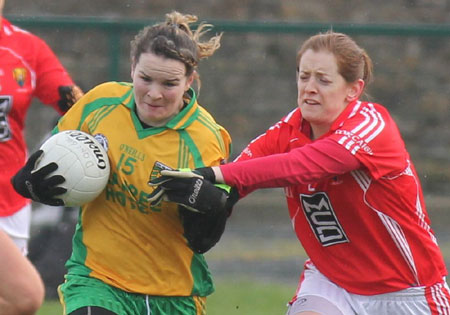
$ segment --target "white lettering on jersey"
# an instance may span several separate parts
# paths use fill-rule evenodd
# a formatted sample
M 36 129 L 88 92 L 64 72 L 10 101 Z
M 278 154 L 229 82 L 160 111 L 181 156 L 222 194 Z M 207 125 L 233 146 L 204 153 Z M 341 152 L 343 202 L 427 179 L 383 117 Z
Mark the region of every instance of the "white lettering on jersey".
M 306 218 L 317 239 L 324 247 L 342 243 L 349 242 L 347 237 L 334 212 L 333 208 L 327 194 L 324 192 L 319 192 L 315 194 L 311 195 L 300 194 L 300 198 Z
M 349 117 L 356 115 L 355 110 L 356 109 L 360 111 L 358 113 L 364 116 L 364 120 L 358 125 L 350 131 L 338 129 L 335 133 L 344 135 L 337 141 L 354 155 L 361 149 L 365 151 L 368 154 L 372 155 L 373 153 L 368 143 L 381 133 L 385 126 L 385 121 L 381 115 L 370 102 L 367 106 L 360 108 L 360 103 L 358 102 L 353 111 Z

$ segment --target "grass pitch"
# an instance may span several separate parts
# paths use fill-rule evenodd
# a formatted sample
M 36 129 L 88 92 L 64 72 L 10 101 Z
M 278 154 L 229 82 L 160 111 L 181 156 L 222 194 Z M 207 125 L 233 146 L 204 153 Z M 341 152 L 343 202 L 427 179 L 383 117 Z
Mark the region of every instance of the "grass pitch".
M 283 285 L 282 283 L 256 282 L 252 280 L 220 279 L 216 279 L 216 292 L 209 297 L 207 301 L 207 315 L 226 315 L 241 314 L 245 315 L 276 314 L 285 314 L 287 309 L 286 304 L 295 292 L 295 287 Z M 46 301 L 37 314 L 40 315 L 62 315 L 62 308 L 58 301 Z

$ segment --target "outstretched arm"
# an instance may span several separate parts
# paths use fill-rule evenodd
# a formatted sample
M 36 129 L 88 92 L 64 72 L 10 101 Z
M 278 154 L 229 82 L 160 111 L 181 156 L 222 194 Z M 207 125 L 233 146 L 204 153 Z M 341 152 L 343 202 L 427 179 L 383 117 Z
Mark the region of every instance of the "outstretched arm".
M 306 184 L 313 183 L 328 177 L 343 174 L 359 168 L 362 166 L 361 162 L 346 149 L 331 139 L 324 139 L 301 147 L 293 150 L 287 153 L 275 154 L 243 161 L 234 162 L 218 166 L 203 168 L 194 170 L 203 176 L 207 180 L 214 183 L 222 183 L 237 188 L 241 197 L 256 189 L 284 187 L 301 184 Z M 169 171 L 166 174 L 163 170 L 162 174 L 168 177 L 177 177 L 180 175 Z
M 221 208 L 227 203 L 234 204 L 238 199 L 256 189 L 267 188 L 285 187 L 316 182 L 325 178 L 342 174 L 358 169 L 363 164 L 346 149 L 331 139 L 324 139 L 282 154 L 278 154 L 225 164 L 219 166 L 199 168 L 191 172 L 184 172 L 169 170 L 161 171 L 162 176 L 151 181 L 150 185 L 159 186 L 160 197 L 156 192 L 150 196 L 149 200 L 158 200 L 164 193 L 169 200 L 186 206 L 194 211 L 209 212 L 213 209 Z M 214 187 L 213 183 L 223 183 L 234 188 L 233 199 L 220 193 L 217 187 Z
M 346 149 L 331 139 L 323 139 L 293 150 L 287 153 L 277 154 L 223 165 L 213 168 L 217 182 L 221 182 L 237 188 L 242 196 L 253 190 L 263 188 L 269 188 L 284 187 L 301 184 L 313 183 L 328 177 L 343 174 L 361 167 L 360 161 Z

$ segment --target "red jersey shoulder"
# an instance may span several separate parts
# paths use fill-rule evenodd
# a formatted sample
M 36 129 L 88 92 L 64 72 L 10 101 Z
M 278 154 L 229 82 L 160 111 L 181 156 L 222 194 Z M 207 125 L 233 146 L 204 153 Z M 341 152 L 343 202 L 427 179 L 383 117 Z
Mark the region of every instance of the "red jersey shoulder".
M 19 57 L 26 66 L 28 68 L 35 70 L 39 61 L 46 60 L 46 68 L 54 63 L 59 64 L 53 52 L 46 42 L 38 36 L 12 24 L 3 18 L 0 37 L 0 46 L 10 51 L 13 55 Z
M 370 169 L 375 178 L 394 172 L 402 171 L 406 167 L 409 156 L 406 150 L 405 145 L 398 129 L 397 125 L 385 107 L 379 104 L 374 103 L 357 101 L 357 102 L 350 104 L 347 108 L 336 121 L 332 128 L 332 133 L 330 137 L 347 149 L 352 154 Z
M 381 105 L 375 103 L 363 102 L 359 101 L 349 105 L 333 125 L 331 129 L 337 142 L 347 148 L 353 155 L 362 150 L 371 156 L 373 153 L 372 142 L 386 141 L 392 137 L 396 138 L 399 135 L 394 135 L 391 126 L 394 123 L 388 111 Z
M 42 39 L 30 32 L 12 24 L 6 19 L 2 19 L 1 37 L 4 42 L 16 45 L 22 47 L 27 48 L 39 45 L 44 41 Z

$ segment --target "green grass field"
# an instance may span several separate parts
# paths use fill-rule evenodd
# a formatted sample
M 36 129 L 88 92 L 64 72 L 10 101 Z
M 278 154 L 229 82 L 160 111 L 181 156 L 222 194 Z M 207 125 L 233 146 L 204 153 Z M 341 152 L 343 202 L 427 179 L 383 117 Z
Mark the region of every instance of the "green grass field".
M 207 307 L 207 315 L 226 315 L 241 314 L 245 315 L 268 314 L 272 315 L 277 314 L 285 314 L 287 301 L 291 298 L 295 291 L 295 287 L 287 287 L 282 284 L 278 283 L 256 282 L 248 280 L 239 280 L 235 281 L 219 279 L 216 282 L 216 292 L 208 298 Z M 62 315 L 62 309 L 58 301 L 46 301 L 37 314 L 40 315 Z

